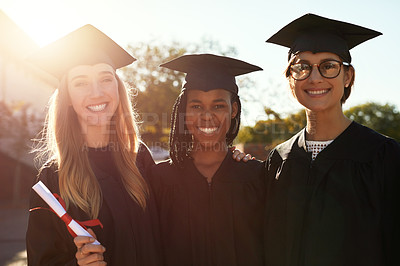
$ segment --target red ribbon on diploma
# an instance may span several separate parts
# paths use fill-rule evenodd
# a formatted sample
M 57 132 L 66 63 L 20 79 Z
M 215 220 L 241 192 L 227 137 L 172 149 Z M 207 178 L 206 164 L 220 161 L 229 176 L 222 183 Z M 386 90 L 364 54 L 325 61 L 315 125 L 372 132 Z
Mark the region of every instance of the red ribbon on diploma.
M 94 226 L 99 226 L 103 229 L 103 226 L 99 219 L 93 219 L 91 220 L 84 221 L 80 221 L 74 220 L 80 225 L 87 230 L 87 226 L 93 227 Z M 62 220 L 66 225 L 69 232 L 72 236 L 72 237 L 76 237 L 77 236 L 71 229 L 68 225 L 72 220 L 72 218 L 67 212 L 61 217 L 60 217 Z M 66 205 L 64 201 L 57 193 L 53 193 L 53 194 L 63 207 L 66 211 Z M 37 207 L 29 210 L 30 211 L 38 210 L 39 209 L 43 209 L 51 211 L 55 213 L 52 209 L 48 208 L 41 207 Z

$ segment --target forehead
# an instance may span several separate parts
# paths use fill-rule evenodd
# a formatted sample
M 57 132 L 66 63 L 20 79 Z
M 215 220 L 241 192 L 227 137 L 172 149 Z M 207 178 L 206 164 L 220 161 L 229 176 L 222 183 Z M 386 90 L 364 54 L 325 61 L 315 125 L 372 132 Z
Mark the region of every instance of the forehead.
M 102 72 L 108 72 L 115 73 L 115 71 L 111 65 L 104 63 L 98 63 L 100 64 L 90 65 L 79 65 L 74 67 L 69 70 L 68 75 L 69 79 L 71 79 L 74 77 L 84 75 L 84 76 L 89 75 L 98 74 Z
M 230 100 L 230 92 L 224 89 L 216 89 L 208 91 L 196 90 L 188 90 L 187 92 L 188 96 L 188 101 L 195 100 L 200 100 L 204 101 L 207 100 L 212 101 L 218 99 Z
M 316 61 L 318 62 L 322 60 L 329 59 L 341 60 L 339 59 L 341 58 L 337 55 L 333 53 L 327 52 L 313 53 L 309 51 L 304 51 L 306 52 L 301 52 L 295 55 L 295 60 L 306 60 L 312 62 Z

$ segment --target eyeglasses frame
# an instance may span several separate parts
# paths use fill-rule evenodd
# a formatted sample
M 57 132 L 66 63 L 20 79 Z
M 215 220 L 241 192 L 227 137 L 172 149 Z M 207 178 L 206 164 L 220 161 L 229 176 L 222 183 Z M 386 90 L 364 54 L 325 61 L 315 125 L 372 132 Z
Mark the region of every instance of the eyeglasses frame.
M 297 79 L 294 77 L 293 76 L 291 67 L 296 64 L 299 64 L 297 63 L 291 63 L 289 67 L 289 72 L 291 77 L 297 81 L 302 81 L 307 79 L 311 75 L 314 66 L 318 66 L 317 67 L 319 73 L 323 78 L 330 79 L 336 78 L 341 72 L 342 65 L 343 66 L 351 66 L 351 64 L 347 62 L 337 60 L 333 59 L 328 59 L 330 60 L 327 60 L 317 64 L 306 64 L 311 67 L 309 68 L 311 69 L 309 73 L 306 77 L 301 79 Z M 339 71 L 337 75 L 333 77 L 326 77 L 321 73 L 320 66 L 322 64 L 330 61 L 334 61 L 340 64 L 340 68 Z

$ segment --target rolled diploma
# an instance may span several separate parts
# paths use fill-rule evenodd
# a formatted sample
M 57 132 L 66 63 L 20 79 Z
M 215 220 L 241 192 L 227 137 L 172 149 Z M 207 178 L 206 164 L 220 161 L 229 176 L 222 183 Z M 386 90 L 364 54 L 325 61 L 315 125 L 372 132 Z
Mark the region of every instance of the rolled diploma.
M 43 199 L 60 218 L 66 213 L 66 211 L 56 198 L 53 195 L 47 187 L 40 181 L 37 183 L 32 187 L 35 192 Z M 74 220 L 72 219 L 70 223 L 68 225 L 75 234 L 79 236 L 84 236 L 93 237 L 85 229 Z M 96 240 L 91 244 L 94 244 L 99 245 L 100 243 Z

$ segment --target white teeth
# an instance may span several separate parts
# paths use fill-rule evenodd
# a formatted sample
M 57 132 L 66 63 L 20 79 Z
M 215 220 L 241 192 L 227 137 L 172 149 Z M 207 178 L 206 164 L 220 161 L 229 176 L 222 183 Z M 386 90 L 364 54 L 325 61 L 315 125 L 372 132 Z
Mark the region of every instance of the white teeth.
M 329 90 L 327 89 L 325 90 L 307 90 L 307 92 L 308 94 L 317 95 L 323 94 L 328 92 Z
M 87 106 L 88 109 L 94 112 L 98 112 L 104 110 L 107 104 L 105 103 L 103 104 L 95 105 Z
M 200 131 L 204 133 L 208 134 L 215 133 L 213 132 L 217 131 L 218 127 L 214 127 L 212 128 L 199 128 Z

